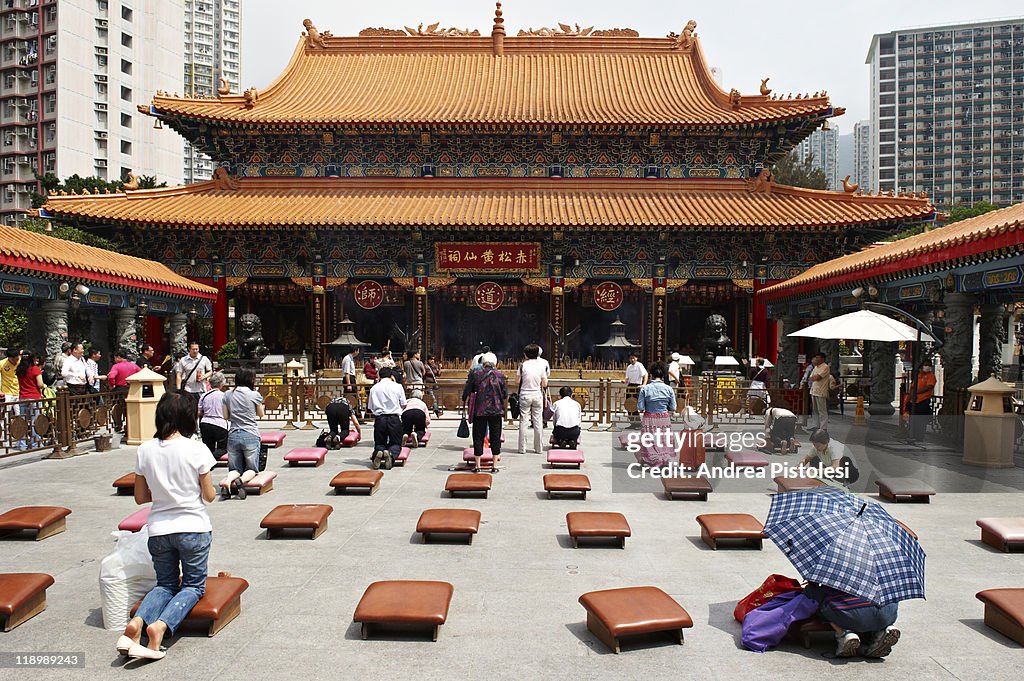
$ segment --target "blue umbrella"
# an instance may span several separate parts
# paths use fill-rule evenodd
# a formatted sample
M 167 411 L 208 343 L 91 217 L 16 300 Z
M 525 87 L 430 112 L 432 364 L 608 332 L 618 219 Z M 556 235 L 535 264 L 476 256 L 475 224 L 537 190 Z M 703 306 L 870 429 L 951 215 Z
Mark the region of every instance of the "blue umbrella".
M 918 542 L 880 505 L 864 501 L 856 496 L 832 487 L 822 487 L 809 490 L 777 494 L 773 496 L 764 532 L 783 552 L 804 578 L 883 605 L 894 602 L 924 597 L 924 569 L 925 555 Z

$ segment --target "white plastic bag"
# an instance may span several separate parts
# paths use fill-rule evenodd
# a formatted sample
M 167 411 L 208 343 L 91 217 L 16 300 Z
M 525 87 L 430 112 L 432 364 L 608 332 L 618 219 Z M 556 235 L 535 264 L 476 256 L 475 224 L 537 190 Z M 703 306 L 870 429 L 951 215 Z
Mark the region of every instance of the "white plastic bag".
M 101 597 L 104 626 L 107 630 L 123 630 L 129 619 L 128 615 L 132 605 L 147 594 L 156 584 L 156 577 L 148 547 L 148 526 L 144 526 L 139 532 L 118 531 L 111 534 L 117 538 L 114 550 L 102 560 L 100 565 L 99 584 Z
M 705 430 L 707 425 L 706 419 L 702 416 L 691 406 L 687 405 L 684 410 L 681 421 L 684 429 L 689 430 Z

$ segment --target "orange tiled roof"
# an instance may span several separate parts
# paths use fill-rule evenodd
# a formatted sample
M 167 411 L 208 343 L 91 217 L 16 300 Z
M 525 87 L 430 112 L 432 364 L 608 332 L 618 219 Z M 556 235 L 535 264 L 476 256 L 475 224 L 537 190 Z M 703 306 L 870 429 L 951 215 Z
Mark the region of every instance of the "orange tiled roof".
M 250 124 L 475 124 L 725 126 L 768 122 L 796 118 L 837 116 L 825 94 L 778 100 L 764 95 L 743 95 L 738 109 L 731 104 L 730 95 L 719 88 L 708 70 L 698 40 L 689 50 L 676 49 L 671 38 L 593 37 L 506 37 L 503 56 L 494 56 L 491 37 L 326 37 L 324 47 L 308 47 L 302 39 L 285 71 L 248 106 L 244 95 L 225 95 L 215 99 L 190 99 L 159 92 L 152 100 L 152 109 L 140 105 L 143 113 Z
M 180 297 L 208 300 L 216 298 L 217 290 L 178 275 L 162 264 L 13 227 L 0 225 L 0 269 L 20 270 L 49 277 L 75 277 L 80 281 L 110 285 L 119 288 L 135 288 Z
M 903 197 L 876 197 L 771 185 L 771 191 L 752 191 L 753 182 L 742 180 L 644 179 L 474 179 L 250 178 L 238 180 L 238 190 L 217 189 L 215 181 L 187 186 L 94 196 L 52 196 L 41 210 L 45 216 L 109 223 L 153 224 L 202 228 L 300 227 L 409 227 L 416 226 L 465 228 L 494 227 L 551 228 L 660 228 L 817 229 L 835 226 L 929 219 L 935 211 L 926 199 Z
M 1024 203 L 934 229 L 894 242 L 883 243 L 812 267 L 798 276 L 762 290 L 758 293 L 764 300 L 776 300 L 833 289 L 854 288 L 861 282 L 884 277 L 910 277 L 925 271 L 933 271 L 959 265 L 965 259 L 981 257 L 1009 249 L 1011 253 L 1019 254 L 1024 243 Z

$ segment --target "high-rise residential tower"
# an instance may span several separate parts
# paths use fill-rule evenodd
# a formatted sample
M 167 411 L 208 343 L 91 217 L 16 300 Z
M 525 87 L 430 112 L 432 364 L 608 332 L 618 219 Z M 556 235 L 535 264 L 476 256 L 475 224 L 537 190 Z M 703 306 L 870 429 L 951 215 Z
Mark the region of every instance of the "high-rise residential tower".
M 871 163 L 871 121 L 859 121 L 853 125 L 853 177 L 849 180 L 865 191 L 874 191 L 876 185 L 872 184 Z
M 37 186 L 34 173 L 55 173 L 62 177 L 76 174 L 114 180 L 126 176 L 129 171 L 173 184 L 182 181 L 182 144 L 172 136 L 154 130 L 152 122 L 137 111 L 137 104 L 156 90 L 180 90 L 184 0 L 59 0 L 1 0 L 0 11 L 0 219 L 7 224 L 17 221 L 30 206 L 32 192 Z
M 221 78 L 225 79 L 231 92 L 240 93 L 241 74 L 240 63 L 240 24 L 241 0 L 184 0 L 185 9 L 184 20 L 184 94 L 193 97 L 214 97 L 221 86 Z M 209 157 L 197 151 L 188 142 L 184 142 L 184 180 L 186 184 L 210 179 L 213 170 Z
M 1024 17 L 907 29 L 874 35 L 866 62 L 871 68 L 871 146 L 873 185 L 884 191 L 927 192 L 938 205 L 973 204 L 981 200 L 1004 205 L 1024 200 Z
M 797 145 L 795 151 L 798 160 L 803 161 L 809 157 L 813 166 L 821 169 L 825 172 L 827 183 L 826 188 L 832 190 L 841 188 L 839 173 L 839 129 L 835 123 L 829 123 L 828 127 L 815 130 L 812 134 Z

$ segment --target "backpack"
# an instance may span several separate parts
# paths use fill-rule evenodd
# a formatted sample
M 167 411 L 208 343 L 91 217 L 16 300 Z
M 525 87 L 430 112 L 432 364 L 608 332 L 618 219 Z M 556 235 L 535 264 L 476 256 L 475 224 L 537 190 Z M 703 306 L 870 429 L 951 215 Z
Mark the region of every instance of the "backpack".
M 850 456 L 843 456 L 839 462 L 839 469 L 847 472 L 843 480 L 848 485 L 856 482 L 860 476 L 859 470 L 857 469 L 853 460 Z

